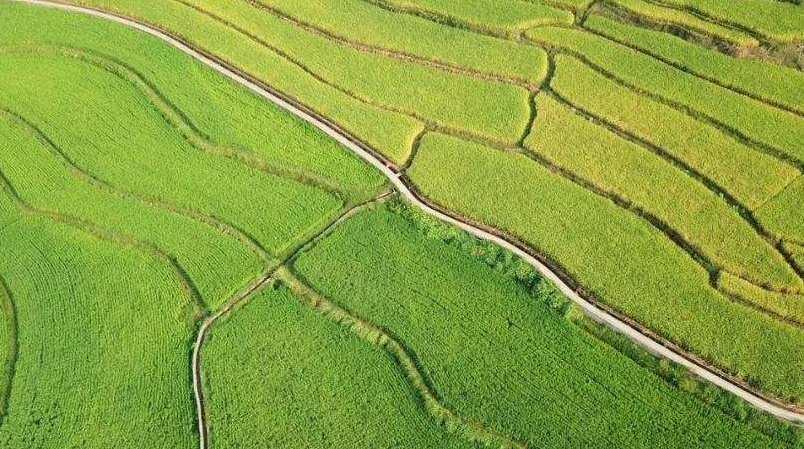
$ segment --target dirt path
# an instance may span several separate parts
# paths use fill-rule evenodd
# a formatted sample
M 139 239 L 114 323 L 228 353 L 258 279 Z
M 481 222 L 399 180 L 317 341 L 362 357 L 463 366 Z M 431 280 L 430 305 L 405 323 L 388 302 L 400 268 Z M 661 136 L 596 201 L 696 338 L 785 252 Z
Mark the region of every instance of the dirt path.
M 325 118 L 309 110 L 295 100 L 275 91 L 211 55 L 157 29 L 131 19 L 92 9 L 43 0 L 10 0 L 82 13 L 112 21 L 137 29 L 160 39 L 285 110 L 315 126 L 379 170 L 394 186 L 402 196 L 428 214 L 462 229 L 480 238 L 494 243 L 516 254 L 535 268 L 592 319 L 624 335 L 647 351 L 683 366 L 699 377 L 739 397 L 758 409 L 785 420 L 804 424 L 804 414 L 790 406 L 753 390 L 750 386 L 729 376 L 690 353 L 684 352 L 668 341 L 651 334 L 649 330 L 626 318 L 620 316 L 581 296 L 565 281 L 563 276 L 546 265 L 525 246 L 508 239 L 495 231 L 467 221 L 439 208 L 415 192 L 409 185 L 403 173 L 398 172 L 375 151 L 361 143 L 358 139 Z M 197 374 L 195 368 L 193 373 L 197 404 L 201 407 L 200 382 L 195 382 Z M 201 449 L 206 449 L 206 429 L 199 428 L 202 437 Z M 203 422 L 203 408 L 199 408 L 199 424 Z M 202 326 L 199 335 L 200 339 L 208 326 Z M 193 359 L 196 368 L 198 354 L 194 351 Z M 215 315 L 221 316 L 225 310 Z

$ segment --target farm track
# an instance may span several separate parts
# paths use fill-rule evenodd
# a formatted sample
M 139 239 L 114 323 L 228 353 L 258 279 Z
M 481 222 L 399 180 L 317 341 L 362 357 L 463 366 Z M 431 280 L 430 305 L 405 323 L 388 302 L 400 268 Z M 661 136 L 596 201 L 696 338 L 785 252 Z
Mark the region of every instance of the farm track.
M 215 57 L 197 49 L 190 44 L 157 29 L 130 19 L 92 9 L 39 0 L 15 0 L 27 3 L 59 8 L 100 17 L 135 28 L 157 37 L 195 58 L 199 61 L 288 111 L 309 122 L 348 148 L 380 170 L 394 185 L 400 193 L 428 214 L 459 227 L 480 238 L 491 241 L 515 253 L 536 268 L 589 316 L 623 334 L 649 351 L 666 358 L 687 368 L 695 374 L 732 393 L 760 409 L 786 420 L 804 423 L 804 415 L 789 405 L 754 390 L 749 386 L 688 353 L 629 319 L 578 294 L 568 283 L 576 284 L 566 275 L 548 267 L 549 261 L 539 260 L 540 256 L 521 243 L 502 235 L 497 231 L 453 215 L 418 194 L 404 175 L 392 169 L 391 164 L 383 160 L 379 153 L 363 144 L 359 140 L 324 117 L 320 117 L 297 101 L 286 96 L 257 81 Z

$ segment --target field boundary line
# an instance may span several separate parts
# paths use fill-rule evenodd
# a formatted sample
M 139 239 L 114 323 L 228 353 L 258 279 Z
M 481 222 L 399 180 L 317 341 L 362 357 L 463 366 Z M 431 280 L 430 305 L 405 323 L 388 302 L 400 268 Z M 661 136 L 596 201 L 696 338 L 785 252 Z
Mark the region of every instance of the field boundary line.
M 392 183 L 399 193 L 427 214 L 458 227 L 482 239 L 495 243 L 519 256 L 535 268 L 592 319 L 613 329 L 648 351 L 686 368 L 699 377 L 739 397 L 755 407 L 786 421 L 804 423 L 804 413 L 794 406 L 755 389 L 745 382 L 735 378 L 682 349 L 668 340 L 657 335 L 630 319 L 591 299 L 584 298 L 565 282 L 566 275 L 560 275 L 540 259 L 535 251 L 494 229 L 474 224 L 461 217 L 457 218 L 423 197 L 409 187 L 407 178 L 397 171 L 374 150 L 331 121 L 317 114 L 299 102 L 266 85 L 208 53 L 200 51 L 188 43 L 159 30 L 132 19 L 90 8 L 77 6 L 46 0 L 6 0 L 60 9 L 90 15 L 131 27 L 158 38 L 283 109 L 316 127 L 375 167 Z
M 242 0 L 254 8 L 259 9 L 291 23 L 298 28 L 302 29 L 336 43 L 367 53 L 371 53 L 416 63 L 452 73 L 475 77 L 482 79 L 515 85 L 530 90 L 535 89 L 535 83 L 519 77 L 497 75 L 493 73 L 465 67 L 455 63 L 441 61 L 436 58 L 425 57 L 403 50 L 398 50 L 382 45 L 364 43 L 356 40 L 338 35 L 333 32 L 282 11 L 259 0 Z

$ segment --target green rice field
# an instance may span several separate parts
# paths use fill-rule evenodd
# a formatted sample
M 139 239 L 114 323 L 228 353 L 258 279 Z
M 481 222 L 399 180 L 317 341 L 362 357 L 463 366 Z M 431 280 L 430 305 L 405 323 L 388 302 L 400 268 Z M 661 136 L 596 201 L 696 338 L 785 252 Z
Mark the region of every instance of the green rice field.
M 0 448 L 378 448 L 679 448 L 804 448 L 804 5 L 795 0 L 320 0 L 62 0 L 58 2 L 0 1 Z M 704 370 L 729 387 L 722 389 L 699 376 Z

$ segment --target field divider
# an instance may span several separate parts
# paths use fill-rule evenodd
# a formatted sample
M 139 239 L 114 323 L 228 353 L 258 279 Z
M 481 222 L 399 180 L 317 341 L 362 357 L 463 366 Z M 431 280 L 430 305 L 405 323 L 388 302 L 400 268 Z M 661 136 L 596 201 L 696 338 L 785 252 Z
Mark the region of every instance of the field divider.
M 719 80 L 716 77 L 692 71 L 688 68 L 665 57 L 656 52 L 648 50 L 633 44 L 625 40 L 610 36 L 603 33 L 586 27 L 582 25 L 584 30 L 598 37 L 624 46 L 630 49 L 654 59 L 685 73 L 718 86 L 722 88 L 747 97 L 764 104 L 769 107 L 781 110 L 800 117 L 804 118 L 804 109 L 797 109 L 749 91 L 738 86 L 730 85 Z
M 667 338 L 657 334 L 634 320 L 604 304 L 582 289 L 579 283 L 570 276 L 568 271 L 557 263 L 548 259 L 526 244 L 491 227 L 456 214 L 421 195 L 407 176 L 396 170 L 380 153 L 337 124 L 307 107 L 300 101 L 277 90 L 240 70 L 223 60 L 161 29 L 124 16 L 95 9 L 46 0 L 7 0 L 77 12 L 125 25 L 160 39 L 288 112 L 311 124 L 350 150 L 380 171 L 393 185 L 401 195 L 427 214 L 458 227 L 481 239 L 495 243 L 517 255 L 534 267 L 561 292 L 576 304 L 585 315 L 621 334 L 649 352 L 686 368 L 693 374 L 738 397 L 755 407 L 783 420 L 804 424 L 804 409 L 758 389 L 746 381 L 713 365 Z
M 7 332 L 8 341 L 5 342 L 8 353 L 6 355 L 7 361 L 0 374 L 0 429 L 2 429 L 8 410 L 10 397 L 18 354 L 19 343 L 18 338 L 18 323 L 17 319 L 16 306 L 13 295 L 7 283 L 0 273 L 0 310 L 4 315 Z
M 346 46 L 365 53 L 371 53 L 416 63 L 452 73 L 519 86 L 529 90 L 535 89 L 536 85 L 526 79 L 502 76 L 465 67 L 459 65 L 417 55 L 404 51 L 391 49 L 384 46 L 359 42 L 346 38 L 290 15 L 259 0 L 242 0 L 255 8 L 263 10 L 281 19 L 286 20 L 298 28 L 302 29 L 338 44 Z
M 527 445 L 499 431 L 492 429 L 477 421 L 464 417 L 442 404 L 433 386 L 424 373 L 414 352 L 387 331 L 330 300 L 314 289 L 297 274 L 293 272 L 291 267 L 286 265 L 277 270 L 276 278 L 284 283 L 296 294 L 307 299 L 307 305 L 324 317 L 346 328 L 362 340 L 384 351 L 393 358 L 397 365 L 407 378 L 412 388 L 419 397 L 427 413 L 448 431 L 472 442 L 480 442 L 490 447 L 505 449 L 530 449 Z
M 159 114 L 162 119 L 189 144 L 199 151 L 233 160 L 248 167 L 290 180 L 315 187 L 325 191 L 345 195 L 353 194 L 349 188 L 341 185 L 336 181 L 312 173 L 271 162 L 248 151 L 233 145 L 222 145 L 215 142 L 195 125 L 184 112 L 169 100 L 157 87 L 138 71 L 122 62 L 108 56 L 96 54 L 87 50 L 68 47 L 43 45 L 23 45 L 11 47 L 0 47 L 0 54 L 7 52 L 17 52 L 21 53 L 49 51 L 67 57 L 71 57 L 105 71 L 119 78 L 137 90 Z
M 47 210 L 35 207 L 28 203 L 18 194 L 0 167 L 0 185 L 4 191 L 21 213 L 41 217 L 64 224 L 93 237 L 118 245 L 123 245 L 148 254 L 155 258 L 165 260 L 171 268 L 177 278 L 192 300 L 193 312 L 192 317 L 196 319 L 206 313 L 207 305 L 191 277 L 173 256 L 163 249 L 147 241 L 130 236 L 117 233 L 79 218 L 66 214 Z
M 749 208 L 716 182 L 685 162 L 679 159 L 656 144 L 635 135 L 621 127 L 601 117 L 578 106 L 555 90 L 551 89 L 546 93 L 570 110 L 587 120 L 606 129 L 621 138 L 643 148 L 647 151 L 658 156 L 677 169 L 683 172 L 695 181 L 702 185 L 723 201 L 741 217 L 754 231 L 761 238 L 785 259 L 786 263 L 800 279 L 804 282 L 804 273 L 798 265 L 792 259 L 790 254 L 782 247 L 780 238 L 769 231 L 759 222 Z M 744 279 L 760 288 L 781 293 L 800 293 L 802 292 L 779 291 L 772 286 L 764 284 L 758 280 Z
M 756 151 L 773 157 L 803 173 L 804 173 L 804 161 L 788 154 L 784 151 L 767 144 L 757 141 L 738 130 L 706 114 L 696 111 L 685 105 L 635 85 L 597 64 L 581 53 L 557 46 L 551 49 L 560 54 L 567 55 L 579 60 L 604 77 L 638 94 L 669 107 L 673 108 L 687 115 L 696 120 L 714 127 L 746 146 Z M 553 46 L 546 46 L 530 37 L 525 40 L 540 48 L 550 48 Z M 9 0 L 13 1 L 27 1 L 25 0 Z

